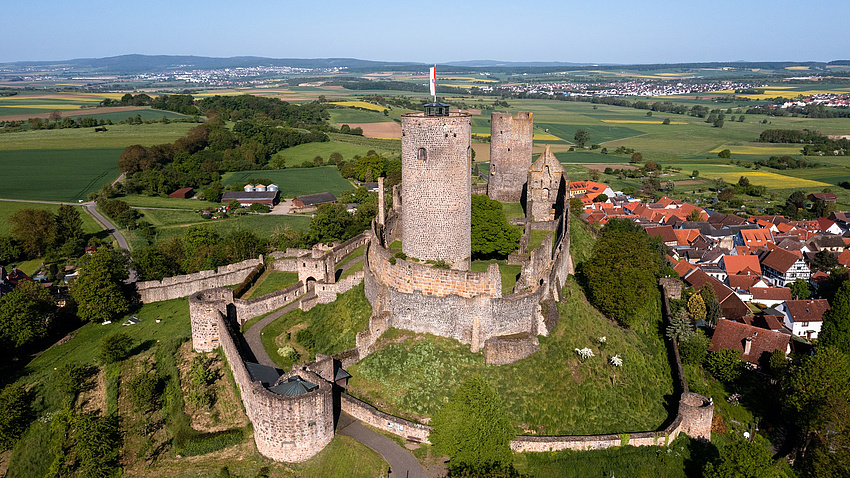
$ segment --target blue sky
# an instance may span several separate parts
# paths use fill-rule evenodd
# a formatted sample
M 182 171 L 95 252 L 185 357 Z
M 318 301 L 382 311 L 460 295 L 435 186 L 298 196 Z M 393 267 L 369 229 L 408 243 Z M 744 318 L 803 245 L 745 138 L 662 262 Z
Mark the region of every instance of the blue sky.
M 252 56 L 312 58 L 343 57 L 389 61 L 443 62 L 476 59 L 516 61 L 561 61 L 595 63 L 662 63 L 704 61 L 825 61 L 850 58 L 850 3 L 846 0 L 736 0 L 693 1 L 689 0 L 501 1 L 448 1 L 365 0 L 327 1 L 322 0 L 234 1 L 206 0 L 136 1 L 39 0 L 4 2 L 0 26 L 0 61 L 57 60 L 130 54 L 181 54 L 224 57 L 248 55 Z

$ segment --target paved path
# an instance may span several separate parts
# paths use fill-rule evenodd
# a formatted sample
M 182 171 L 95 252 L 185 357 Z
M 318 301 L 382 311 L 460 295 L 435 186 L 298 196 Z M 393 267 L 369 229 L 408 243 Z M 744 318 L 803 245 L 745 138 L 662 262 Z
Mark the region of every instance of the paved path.
M 423 468 L 411 453 L 393 440 L 372 430 L 346 413 L 342 412 L 338 421 L 336 433 L 349 436 L 380 454 L 389 464 L 391 471 L 388 478 L 428 478 Z
M 261 338 L 263 328 L 275 320 L 288 312 L 297 308 L 302 299 L 310 297 L 315 294 L 312 290 L 276 312 L 270 314 L 255 324 L 244 333 L 244 339 L 251 350 L 258 363 L 276 368 L 278 366 L 271 360 L 263 346 Z

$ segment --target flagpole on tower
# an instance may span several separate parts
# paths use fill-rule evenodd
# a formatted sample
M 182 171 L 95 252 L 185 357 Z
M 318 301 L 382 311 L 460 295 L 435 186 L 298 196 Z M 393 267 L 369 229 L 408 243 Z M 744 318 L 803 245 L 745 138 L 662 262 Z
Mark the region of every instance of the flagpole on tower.
M 430 68 L 429 80 L 430 92 L 433 97 L 435 104 L 437 100 L 436 89 L 436 65 Z

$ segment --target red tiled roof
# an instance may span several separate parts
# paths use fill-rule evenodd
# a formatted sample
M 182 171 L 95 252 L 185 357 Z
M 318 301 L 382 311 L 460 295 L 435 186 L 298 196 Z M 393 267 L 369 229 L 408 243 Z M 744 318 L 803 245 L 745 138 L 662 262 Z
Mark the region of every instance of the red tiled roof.
M 773 243 L 773 238 L 771 232 L 767 229 L 742 229 L 740 232 L 745 244 L 750 247 L 758 247 L 767 243 Z
M 798 255 L 780 248 L 776 248 L 769 252 L 762 262 L 762 265 L 769 267 L 781 273 L 787 272 L 800 258 Z
M 813 300 L 790 300 L 785 302 L 785 305 L 794 322 L 815 322 L 822 321 L 823 313 L 830 309 L 827 299 L 815 299 Z
M 765 288 L 761 287 L 753 287 L 750 291 L 753 297 L 753 301 L 764 300 L 787 301 L 792 299 L 791 290 L 785 287 L 769 287 Z
M 756 363 L 765 363 L 771 353 L 777 349 L 786 352 L 790 339 L 790 335 L 737 322 L 723 319 L 719 320 L 710 344 L 709 351 L 728 349 L 739 351 L 741 359 Z M 744 354 L 746 341 L 750 344 L 749 354 Z
M 727 274 L 734 275 L 744 272 L 748 269 L 756 274 L 761 274 L 761 268 L 757 255 L 724 255 L 722 259 Z
M 646 228 L 647 233 L 651 236 L 661 238 L 662 242 L 672 242 L 676 243 L 678 241 L 676 235 L 672 226 L 660 226 L 656 227 L 652 227 Z

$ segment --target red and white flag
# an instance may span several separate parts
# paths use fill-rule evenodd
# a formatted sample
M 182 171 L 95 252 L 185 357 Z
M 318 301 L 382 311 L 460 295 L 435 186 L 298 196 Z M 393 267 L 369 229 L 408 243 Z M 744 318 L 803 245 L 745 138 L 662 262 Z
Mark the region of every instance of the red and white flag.
M 430 94 L 434 97 L 436 102 L 436 64 L 434 67 L 430 67 L 429 84 L 430 82 Z

